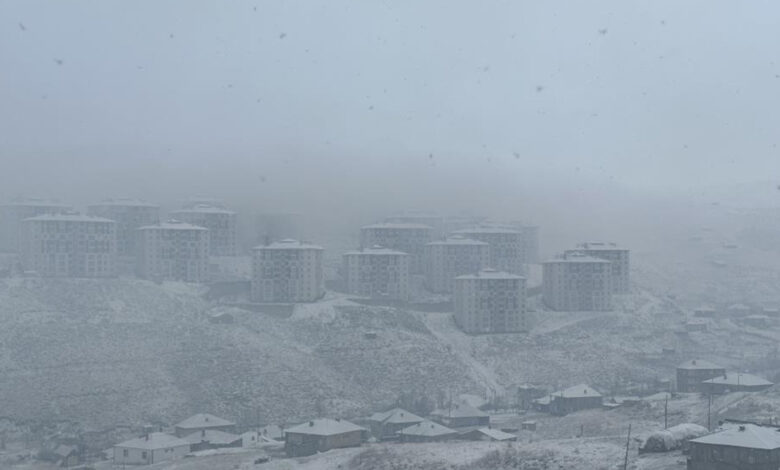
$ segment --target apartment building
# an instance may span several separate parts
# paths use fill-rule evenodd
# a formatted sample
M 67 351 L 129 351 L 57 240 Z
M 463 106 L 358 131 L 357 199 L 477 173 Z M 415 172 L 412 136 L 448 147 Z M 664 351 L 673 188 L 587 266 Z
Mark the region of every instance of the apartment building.
M 0 206 L 0 252 L 22 253 L 23 247 L 23 220 L 41 215 L 63 213 L 72 211 L 72 207 L 68 205 L 42 199 L 21 199 Z
M 375 247 L 367 249 L 347 252 L 343 256 L 345 282 L 347 292 L 351 294 L 384 299 L 405 301 L 409 299 L 410 258 L 409 254 L 386 248 Z
M 524 277 L 491 269 L 486 269 L 476 273 L 458 276 L 455 281 L 454 297 L 455 321 L 464 332 L 472 334 L 489 333 L 503 333 L 518 332 L 527 330 L 525 299 L 526 281 Z
M 146 279 L 169 280 L 200 283 L 207 281 L 209 270 L 209 229 L 176 220 L 170 220 L 163 223 L 140 227 L 138 231 L 137 258 L 136 270 L 139 276 Z
M 434 292 L 449 293 L 454 292 L 455 280 L 457 276 L 478 272 L 483 269 L 490 267 L 490 245 L 485 242 L 462 237 L 458 235 L 454 235 L 443 240 L 436 241 L 426 244 L 424 254 L 424 270 L 427 288 Z
M 103 278 L 117 276 L 117 240 L 116 223 L 109 219 L 72 213 L 41 215 L 23 220 L 23 238 L 22 263 L 25 270 L 35 271 L 42 276 L 53 277 Z
M 613 292 L 621 294 L 630 292 L 630 279 L 629 275 L 630 265 L 630 253 L 628 249 L 620 248 L 616 243 L 596 242 L 587 242 L 579 244 L 574 250 L 567 250 L 567 254 L 581 253 L 587 256 L 603 259 L 611 262 Z
M 423 273 L 423 260 L 425 245 L 432 239 L 432 227 L 423 224 L 401 223 L 382 223 L 361 227 L 361 247 L 380 246 L 410 254 L 410 269 L 413 274 Z
M 160 209 L 158 205 L 139 200 L 127 199 L 108 199 L 96 204 L 88 206 L 87 211 L 88 215 L 106 218 L 116 222 L 117 236 L 117 254 L 122 264 L 126 259 L 134 263 L 136 255 L 136 245 L 138 237 L 138 228 L 160 222 Z
M 389 216 L 384 219 L 384 223 L 395 223 L 406 224 L 425 225 L 431 228 L 431 238 L 438 238 L 444 235 L 445 221 L 444 217 L 433 213 L 423 212 L 405 212 Z
M 490 246 L 490 267 L 494 269 L 520 275 L 524 274 L 525 253 L 524 252 L 525 246 L 521 232 L 513 228 L 498 226 L 483 226 L 481 227 L 457 230 L 452 234 L 488 243 Z
M 543 263 L 543 279 L 542 286 L 543 302 L 548 308 L 558 311 L 607 311 L 612 309 L 612 288 L 611 284 L 612 278 L 611 262 L 602 259 L 576 254 L 569 254 L 563 258 L 551 260 Z
M 196 204 L 190 207 L 171 212 L 170 218 L 208 229 L 209 233 L 209 255 L 214 256 L 235 256 L 237 252 L 236 248 L 237 222 L 236 213 L 227 209 L 204 204 Z
M 253 274 L 251 286 L 252 301 L 266 303 L 309 302 L 317 300 L 324 295 L 323 258 L 323 247 L 306 243 L 291 239 L 286 239 L 254 248 L 253 263 Z

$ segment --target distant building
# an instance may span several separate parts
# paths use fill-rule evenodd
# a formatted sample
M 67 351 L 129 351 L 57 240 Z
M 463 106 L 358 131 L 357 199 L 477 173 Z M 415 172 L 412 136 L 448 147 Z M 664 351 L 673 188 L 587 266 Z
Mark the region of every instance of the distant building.
M 174 220 L 163 223 L 146 226 L 139 228 L 136 269 L 139 276 L 146 279 L 167 280 L 190 282 L 204 282 L 208 279 L 209 257 L 209 231 L 205 228 Z
M 160 209 L 157 205 L 138 200 L 120 199 L 110 199 L 97 204 L 89 205 L 87 211 L 88 215 L 102 217 L 115 221 L 117 225 L 117 255 L 123 272 L 131 270 L 137 256 L 136 246 L 138 237 L 137 229 L 144 226 L 160 223 Z
M 775 427 L 764 427 L 751 424 L 743 424 L 724 428 L 706 436 L 690 440 L 689 444 L 690 448 L 686 470 L 778 470 L 780 466 L 780 434 Z
M 277 303 L 296 302 L 309 302 L 317 300 L 324 295 L 323 258 L 323 251 L 322 247 L 290 239 L 285 239 L 268 245 L 255 247 L 253 259 L 253 272 L 251 294 L 253 302 Z
M 484 333 L 505 333 L 527 331 L 525 300 L 525 278 L 512 274 L 491 270 L 484 270 L 473 274 L 464 275 L 456 277 L 454 296 L 455 321 L 464 332 L 473 334 Z
M 448 408 L 436 410 L 431 413 L 431 417 L 442 424 L 454 428 L 476 426 L 490 426 L 490 415 L 478 409 L 464 403 L 457 403 Z
M 470 440 L 481 441 L 508 442 L 517 441 L 517 436 L 513 434 L 502 431 L 501 430 L 488 427 L 482 427 L 468 432 L 461 435 L 462 438 Z
M 355 251 L 346 252 L 343 257 L 346 291 L 351 294 L 384 299 L 405 301 L 409 300 L 410 256 L 406 253 L 390 249 L 378 247 L 374 247 Z
M 752 314 L 752 309 L 748 306 L 740 303 L 731 305 L 727 308 L 727 312 L 729 316 L 738 318 L 747 316 Z
M 285 430 L 285 450 L 288 456 L 292 457 L 305 456 L 327 451 L 334 448 L 359 447 L 367 436 L 367 430 L 348 421 L 339 419 L 316 419 Z
M 552 310 L 561 311 L 607 311 L 612 309 L 611 263 L 605 260 L 586 256 L 569 255 L 564 258 L 551 260 L 543 263 L 542 299 L 545 305 Z
M 108 219 L 69 213 L 42 215 L 23 220 L 24 246 L 22 261 L 25 270 L 37 271 L 41 276 L 101 278 L 117 276 L 117 244 L 116 223 Z
M 361 247 L 381 246 L 406 253 L 410 255 L 410 269 L 413 274 L 423 273 L 423 258 L 425 246 L 432 238 L 433 229 L 427 225 L 403 223 L 381 223 L 362 227 L 361 232 Z
M 175 432 L 176 436 L 181 437 L 189 436 L 196 432 L 207 431 L 220 431 L 228 433 L 235 433 L 235 423 L 208 413 L 198 413 L 182 421 L 175 425 Z
M 196 206 L 171 212 L 169 216 L 174 219 L 209 229 L 209 254 L 212 256 L 236 256 L 237 217 L 235 212 L 223 208 L 206 205 L 196 205 Z
M 591 387 L 585 384 L 580 384 L 568 388 L 564 390 L 552 393 L 549 397 L 549 407 L 548 412 L 555 415 L 564 415 L 585 409 L 600 408 L 603 404 L 603 396 L 597 391 Z
M 774 384 L 761 377 L 749 374 L 739 373 L 725 373 L 724 375 L 702 381 L 702 392 L 713 394 L 720 394 L 732 392 L 756 392 L 764 390 L 773 386 Z
M 458 235 L 426 244 L 424 254 L 424 269 L 427 287 L 433 292 L 450 293 L 454 291 L 456 277 L 465 274 L 475 273 L 490 266 L 490 245 L 486 242 L 465 238 Z
M 431 227 L 431 237 L 436 238 L 440 237 L 444 234 L 445 224 L 445 219 L 441 216 L 433 213 L 419 212 L 407 212 L 386 217 L 384 220 L 385 223 L 398 224 L 410 224 L 423 225 Z
M 677 391 L 684 393 L 691 393 L 704 391 L 703 381 L 724 375 L 727 371 L 722 367 L 714 364 L 710 362 L 698 359 L 694 359 L 685 362 L 679 365 L 676 370 L 677 382 Z
M 459 436 L 458 432 L 440 424 L 426 420 L 399 430 L 397 434 L 401 442 L 432 442 L 443 441 L 458 438 Z
M 113 461 L 114 465 L 148 465 L 164 461 L 178 459 L 183 457 L 190 452 L 190 443 L 177 437 L 163 433 L 151 433 L 141 437 L 123 442 L 114 446 L 113 451 Z
M 182 438 L 189 443 L 191 452 L 210 449 L 228 448 L 243 447 L 243 441 L 242 436 L 218 430 L 204 430 L 194 432 Z
M 485 226 L 454 231 L 452 235 L 458 235 L 468 238 L 484 242 L 490 244 L 490 267 L 497 270 L 520 275 L 525 274 L 525 268 L 524 264 L 526 261 L 525 246 L 522 233 L 516 229 L 499 226 Z
M 385 412 L 374 413 L 369 419 L 369 423 L 371 432 L 378 440 L 397 438 L 399 431 L 412 425 L 420 423 L 424 421 L 424 419 L 412 413 L 400 408 L 395 408 Z
M 630 292 L 630 253 L 628 249 L 621 248 L 614 243 L 592 242 L 581 243 L 575 250 L 568 250 L 566 254 L 572 254 L 581 253 L 587 256 L 603 259 L 611 262 L 612 280 L 612 285 L 613 293 L 617 293 L 621 294 Z
M 71 206 L 52 201 L 37 199 L 23 199 L 6 204 L 0 206 L 0 252 L 7 252 L 22 253 L 24 246 L 23 220 L 41 215 L 66 213 L 72 211 Z

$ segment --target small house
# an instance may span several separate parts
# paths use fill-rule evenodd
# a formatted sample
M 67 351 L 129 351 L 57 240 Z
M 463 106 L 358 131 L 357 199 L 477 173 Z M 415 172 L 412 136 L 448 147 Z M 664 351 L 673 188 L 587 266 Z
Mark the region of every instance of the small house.
M 603 396 L 597 391 L 591 387 L 585 384 L 579 384 L 561 391 L 555 392 L 549 395 L 549 399 L 547 407 L 548 412 L 555 415 L 564 415 L 581 410 L 602 407 L 603 403 Z
M 175 433 L 177 437 L 183 437 L 188 436 L 196 432 L 204 430 L 215 430 L 230 433 L 235 433 L 235 423 L 207 413 L 199 413 L 188 418 L 175 425 Z
M 490 416 L 486 413 L 476 408 L 464 403 L 458 404 L 453 404 L 450 408 L 446 409 L 437 410 L 431 413 L 431 416 L 442 424 L 449 427 L 490 426 Z
M 113 451 L 113 459 L 115 465 L 138 465 L 151 464 L 163 461 L 181 458 L 190 452 L 190 443 L 173 435 L 158 432 L 146 434 L 141 437 L 123 442 L 114 446 Z
M 732 392 L 756 392 L 764 390 L 775 384 L 755 375 L 739 373 L 724 373 L 723 375 L 706 380 L 702 382 L 703 391 L 712 394 L 720 394 Z
M 479 441 L 490 441 L 503 442 L 516 441 L 518 436 L 500 430 L 487 427 L 483 427 L 472 430 L 461 435 L 465 439 Z
M 696 359 L 692 359 L 677 366 L 677 391 L 684 393 L 694 393 L 703 391 L 703 387 L 702 382 L 712 378 L 724 375 L 726 371 L 723 367 L 704 360 Z
M 687 470 L 717 470 L 721 469 L 756 470 L 777 470 L 780 466 L 780 433 L 777 429 L 749 424 L 744 424 L 736 426 L 730 426 L 705 436 L 689 440 L 690 449 L 687 464 Z
M 408 427 L 401 430 L 397 433 L 401 442 L 433 442 L 454 439 L 458 437 L 458 432 L 435 422 L 426 420 Z
M 203 429 L 187 436 L 182 439 L 190 443 L 190 451 L 194 452 L 201 450 L 236 447 L 242 447 L 242 436 L 217 430 L 209 430 Z
M 375 413 L 369 418 L 369 422 L 371 433 L 378 439 L 390 439 L 398 437 L 397 432 L 414 424 L 422 422 L 423 418 L 400 408 L 395 408 L 385 412 Z
M 348 421 L 339 419 L 325 419 L 313 420 L 285 430 L 285 450 L 288 456 L 294 457 L 311 455 L 336 448 L 359 447 L 367 437 L 367 430 Z
M 81 455 L 77 446 L 71 445 L 60 445 L 55 448 L 54 452 L 58 460 L 58 464 L 63 467 L 69 467 L 74 466 L 79 464 L 81 459 Z

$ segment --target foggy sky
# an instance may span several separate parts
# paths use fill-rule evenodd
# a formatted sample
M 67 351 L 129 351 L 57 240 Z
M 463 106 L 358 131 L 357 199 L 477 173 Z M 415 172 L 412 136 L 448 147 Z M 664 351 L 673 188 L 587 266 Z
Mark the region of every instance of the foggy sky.
M 780 169 L 777 146 L 780 96 L 779 8 L 775 2 L 681 1 L 372 1 L 67 1 L 1 0 L 0 5 L 0 199 L 37 194 L 83 202 L 116 195 L 175 200 L 197 194 L 256 200 L 266 207 L 332 209 L 326 202 L 386 201 L 413 206 L 423 194 L 429 206 L 460 197 L 464 207 L 481 198 L 494 200 L 512 194 L 503 204 L 522 212 L 543 185 L 566 189 L 543 192 L 549 203 L 570 201 L 583 194 L 599 199 L 593 192 L 628 189 L 656 194 L 695 192 L 701 187 L 773 179 Z

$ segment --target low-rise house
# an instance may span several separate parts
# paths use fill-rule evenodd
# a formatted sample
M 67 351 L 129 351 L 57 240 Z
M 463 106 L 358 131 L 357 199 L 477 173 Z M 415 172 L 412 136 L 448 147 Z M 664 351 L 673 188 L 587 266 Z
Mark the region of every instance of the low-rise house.
M 293 457 L 310 455 L 336 448 L 359 447 L 368 435 L 366 429 L 345 420 L 324 418 L 313 420 L 285 430 L 285 450 L 288 456 Z
M 780 433 L 774 428 L 764 427 L 751 424 L 745 424 L 724 428 L 714 433 L 689 441 L 690 449 L 687 464 L 687 470 L 778 470 L 780 466 Z
M 601 394 L 591 387 L 585 384 L 579 384 L 560 391 L 550 394 L 549 407 L 548 411 L 552 414 L 559 415 L 564 415 L 581 410 L 593 408 L 600 408 L 603 404 L 603 398 Z
M 58 464 L 63 467 L 69 467 L 74 466 L 80 463 L 81 459 L 81 454 L 77 446 L 71 445 L 63 445 L 56 446 L 54 452 L 58 459 Z
M 400 408 L 395 408 L 385 412 L 374 413 L 369 419 L 369 424 L 371 432 L 377 439 L 392 439 L 398 437 L 397 432 L 410 426 L 424 421 L 424 419 L 414 414 Z
M 432 442 L 453 439 L 459 437 L 458 432 L 435 422 L 426 420 L 408 427 L 401 430 L 397 433 L 401 442 Z
M 181 458 L 190 452 L 190 443 L 173 435 L 158 432 L 147 434 L 141 437 L 123 442 L 114 446 L 113 451 L 113 455 L 114 465 L 138 465 L 151 464 L 163 461 Z
M 235 423 L 207 413 L 199 413 L 188 418 L 175 425 L 175 432 L 176 436 L 181 437 L 189 436 L 195 432 L 206 430 L 216 430 L 231 433 L 235 433 Z
M 201 450 L 212 449 L 236 447 L 242 447 L 242 436 L 217 430 L 203 430 L 195 432 L 183 438 L 186 441 L 190 443 L 190 450 L 193 452 Z
M 490 426 L 490 416 L 486 413 L 476 408 L 463 403 L 453 404 L 450 408 L 446 409 L 437 410 L 431 413 L 431 416 L 445 426 L 454 427 L 485 426 Z
M 761 377 L 749 374 L 737 373 L 726 373 L 723 375 L 709 379 L 702 382 L 703 391 L 712 394 L 720 394 L 732 392 L 755 392 L 764 390 L 774 385 L 774 384 Z
M 518 436 L 500 430 L 487 427 L 483 427 L 464 433 L 461 435 L 464 439 L 482 441 L 494 441 L 503 442 L 516 441 Z
M 684 393 L 694 393 L 703 391 L 703 387 L 702 382 L 712 378 L 724 375 L 726 371 L 723 367 L 714 364 L 710 362 L 698 359 L 693 359 L 680 364 L 677 368 L 677 391 Z
M 743 325 L 758 328 L 766 328 L 770 323 L 770 318 L 765 315 L 748 315 L 742 319 Z

